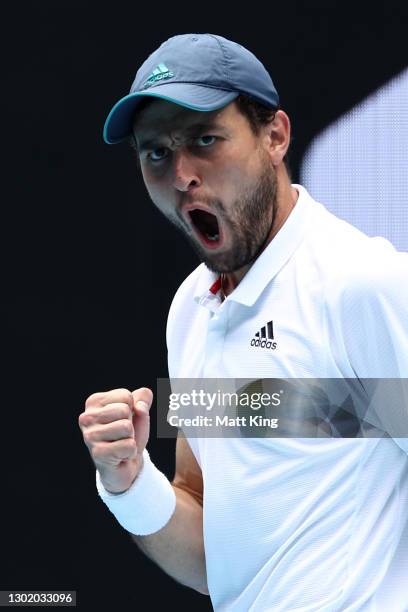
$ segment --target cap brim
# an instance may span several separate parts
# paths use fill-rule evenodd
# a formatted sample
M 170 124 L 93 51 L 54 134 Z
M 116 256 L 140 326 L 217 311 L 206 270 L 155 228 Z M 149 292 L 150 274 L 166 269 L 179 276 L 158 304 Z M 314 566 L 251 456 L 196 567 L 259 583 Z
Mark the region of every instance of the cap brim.
M 239 93 L 194 84 L 182 83 L 166 83 L 145 91 L 131 93 L 121 99 L 114 105 L 105 122 L 103 133 L 103 137 L 106 143 L 113 144 L 123 141 L 131 134 L 132 123 L 137 106 L 144 97 L 155 97 L 198 111 L 212 111 L 224 107 L 238 97 Z

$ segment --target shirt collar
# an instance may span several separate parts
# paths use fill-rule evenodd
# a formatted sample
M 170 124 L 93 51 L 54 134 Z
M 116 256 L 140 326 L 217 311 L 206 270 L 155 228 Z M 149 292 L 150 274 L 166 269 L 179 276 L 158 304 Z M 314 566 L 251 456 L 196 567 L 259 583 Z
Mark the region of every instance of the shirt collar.
M 312 216 L 318 205 L 303 186 L 296 184 L 291 185 L 298 191 L 299 195 L 295 205 L 282 227 L 263 251 L 231 294 L 226 299 L 230 301 L 234 301 L 250 307 L 254 304 L 266 286 L 281 269 L 296 251 L 305 236 L 310 225 Z M 211 271 L 203 264 L 203 268 L 197 283 L 194 295 L 195 301 L 211 310 L 217 309 L 221 303 L 219 289 L 214 293 L 217 288 L 216 282 L 220 275 Z

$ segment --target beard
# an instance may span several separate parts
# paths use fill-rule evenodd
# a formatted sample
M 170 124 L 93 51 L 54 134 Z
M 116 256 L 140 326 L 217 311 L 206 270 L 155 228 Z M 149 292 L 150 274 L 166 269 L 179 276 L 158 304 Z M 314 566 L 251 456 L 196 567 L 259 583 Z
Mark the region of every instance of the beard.
M 205 201 L 217 215 L 220 222 L 232 240 L 231 246 L 224 252 L 217 253 L 204 249 L 191 234 L 186 232 L 184 223 L 176 217 L 167 219 L 180 230 L 189 242 L 201 261 L 212 271 L 216 273 L 230 273 L 250 264 L 257 258 L 263 249 L 270 233 L 275 216 L 277 201 L 277 182 L 275 170 L 269 159 L 264 158 L 262 162 L 261 171 L 254 184 L 245 189 L 243 195 L 232 203 L 228 212 L 221 200 L 207 198 Z

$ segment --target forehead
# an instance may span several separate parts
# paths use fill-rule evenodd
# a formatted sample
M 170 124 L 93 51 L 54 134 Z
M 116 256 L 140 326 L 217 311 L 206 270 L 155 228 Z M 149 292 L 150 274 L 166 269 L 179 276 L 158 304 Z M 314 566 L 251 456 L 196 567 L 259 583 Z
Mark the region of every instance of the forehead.
M 156 135 L 176 130 L 182 133 L 195 126 L 207 125 L 218 125 L 221 127 L 227 127 L 231 126 L 234 120 L 233 118 L 238 112 L 233 103 L 222 109 L 215 111 L 207 112 L 195 111 L 167 101 L 163 100 L 152 99 L 136 116 L 133 125 L 134 134 L 138 137 L 149 135 Z

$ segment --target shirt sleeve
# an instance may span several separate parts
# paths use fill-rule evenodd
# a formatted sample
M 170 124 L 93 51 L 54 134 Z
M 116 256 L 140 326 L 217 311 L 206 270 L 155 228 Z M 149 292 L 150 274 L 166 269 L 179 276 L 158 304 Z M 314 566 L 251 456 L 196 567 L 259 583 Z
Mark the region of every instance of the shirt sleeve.
M 370 410 L 374 410 L 381 422 L 384 430 L 408 454 L 408 253 L 393 251 L 380 259 L 375 257 L 364 270 L 360 267 L 352 274 L 349 280 L 338 294 L 339 301 L 337 310 L 342 337 L 349 362 L 356 376 L 361 379 L 367 393 Z

